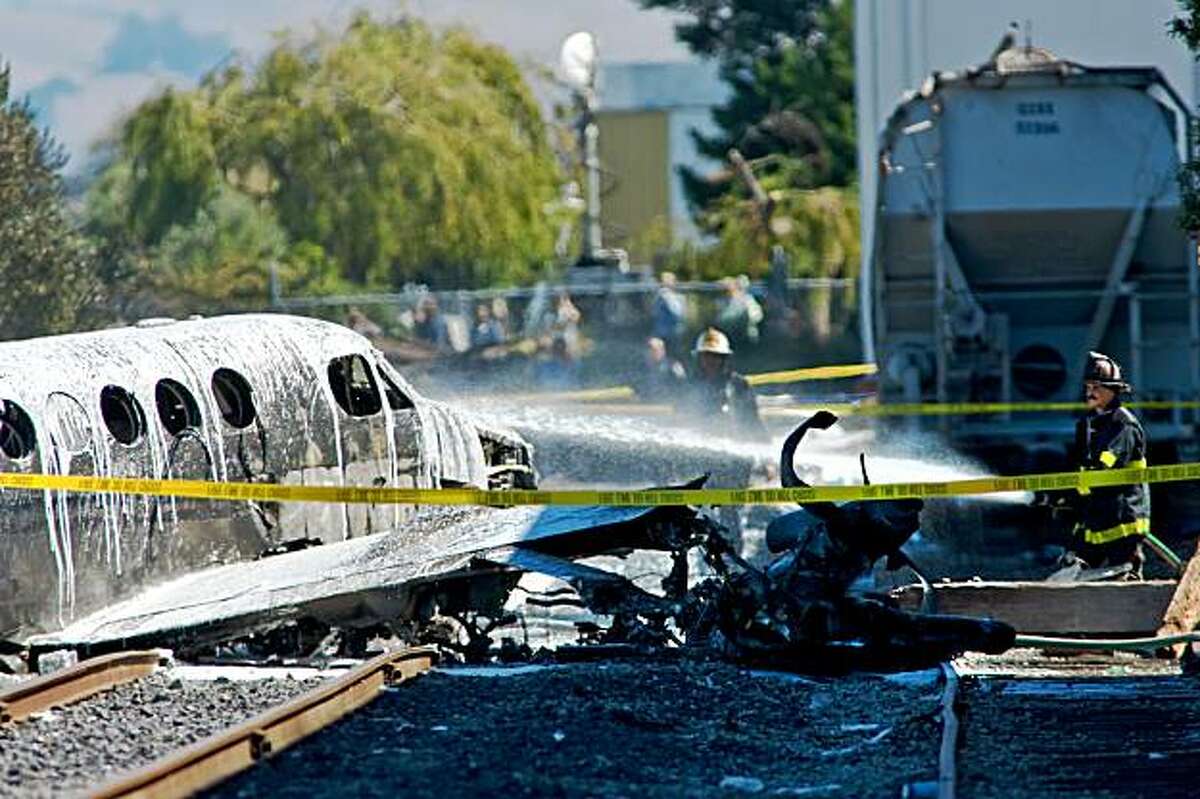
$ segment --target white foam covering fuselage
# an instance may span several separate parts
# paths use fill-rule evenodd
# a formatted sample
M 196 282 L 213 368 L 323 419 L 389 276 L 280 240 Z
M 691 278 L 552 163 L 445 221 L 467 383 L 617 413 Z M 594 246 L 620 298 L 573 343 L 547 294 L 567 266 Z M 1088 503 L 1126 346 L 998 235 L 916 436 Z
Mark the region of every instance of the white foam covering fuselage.
M 8 472 L 395 487 L 488 486 L 483 436 L 523 448 L 521 438 L 507 431 L 493 431 L 459 409 L 421 397 L 363 336 L 331 322 L 283 315 L 257 314 L 195 319 L 0 343 L 0 395 L 5 413 L 0 428 L 8 445 L 0 455 L 0 472 Z M 55 629 L 151 582 L 213 564 L 254 557 L 268 547 L 299 537 L 334 541 L 398 528 L 411 511 L 402 507 L 232 502 L 0 489 L 0 638 L 17 631 Z M 344 387 L 337 397 L 330 373 L 331 361 L 358 355 L 373 381 L 378 401 L 348 409 Z M 243 426 L 230 423 L 228 402 L 219 401 L 213 375 L 220 370 L 240 375 L 249 387 L 254 419 Z M 182 431 L 170 432 L 156 398 L 164 379 L 192 396 L 199 416 Z M 132 415 L 136 437 L 127 444 L 118 440 L 122 416 Z M 102 405 L 105 390 L 129 400 Z

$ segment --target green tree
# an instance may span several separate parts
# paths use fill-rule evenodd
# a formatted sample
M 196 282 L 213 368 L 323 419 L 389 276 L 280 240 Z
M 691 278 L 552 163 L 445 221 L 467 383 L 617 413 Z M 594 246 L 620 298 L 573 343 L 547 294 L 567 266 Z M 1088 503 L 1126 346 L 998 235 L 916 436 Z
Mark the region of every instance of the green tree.
M 725 162 L 732 148 L 743 154 L 774 207 L 769 221 L 734 168 L 703 176 L 685 168 L 681 172 L 698 225 L 719 237 L 715 245 L 706 249 L 679 246 L 663 258 L 682 273 L 713 277 L 741 272 L 760 277 L 767 272 L 772 247 L 780 244 L 788 254 L 793 275 L 854 277 L 859 269 L 853 65 L 853 7 L 847 0 L 643 0 L 643 6 L 667 8 L 688 13 L 689 19 L 677 27 L 677 36 L 698 54 L 718 61 L 721 76 L 731 87 L 730 99 L 712 113 L 719 132 L 711 136 L 692 133 L 702 154 Z
M 159 300 L 159 312 L 178 314 L 197 311 L 205 312 L 253 307 L 269 294 L 272 267 L 284 291 L 336 292 L 344 287 L 333 266 L 319 246 L 304 242 L 292 246 L 269 207 L 223 185 L 212 200 L 204 205 L 190 224 L 171 227 L 142 268 L 147 290 Z
M 1181 194 L 1181 210 L 1179 220 L 1180 226 L 1195 236 L 1200 236 L 1200 160 L 1193 160 L 1181 166 L 1178 177 Z M 1171 36 L 1182 41 L 1193 55 L 1194 60 L 1200 60 L 1200 0 L 1178 0 L 1181 14 L 1168 22 L 1168 31 Z M 1200 144 L 1200 131 L 1193 130 L 1189 133 Z
M 86 237 L 76 228 L 65 210 L 60 172 L 67 159 L 63 151 L 48 133 L 39 129 L 28 101 L 13 101 L 10 96 L 10 71 L 7 66 L 0 70 L 0 277 L 6 290 L 0 295 L 0 337 L 18 338 L 72 330 L 99 314 L 100 288 L 94 269 L 93 251 Z
M 138 111 L 126 121 L 122 136 L 123 150 L 128 153 L 129 193 L 126 209 L 128 226 L 135 237 L 148 243 L 157 243 L 174 225 L 189 223 L 215 194 L 219 178 L 211 126 L 211 107 L 203 98 L 191 93 L 167 89 L 161 96 L 145 102 Z
M 687 13 L 691 19 L 677 26 L 677 37 L 699 55 L 717 60 L 722 78 L 731 87 L 731 98 L 712 113 L 720 132 L 712 136 L 693 134 L 701 153 L 722 161 L 730 148 L 737 148 L 751 161 L 776 155 L 770 169 L 780 169 L 801 189 L 826 185 L 849 186 L 855 181 L 857 152 L 855 143 L 852 2 L 840 0 L 641 0 L 643 6 L 666 8 Z M 740 190 L 730 175 L 707 176 L 685 169 L 682 173 L 692 206 L 701 211 L 720 195 Z
M 770 176 L 763 183 L 775 202 L 770 228 L 765 224 L 760 210 L 751 202 L 731 193 L 717 199 L 705 216 L 705 225 L 717 233 L 716 241 L 706 247 L 688 242 L 672 245 L 668 222 L 662 218 L 649 227 L 638 245 L 643 249 L 657 252 L 656 270 L 673 272 L 684 279 L 713 281 L 737 272 L 761 279 L 769 274 L 769 252 L 776 243 L 782 245 L 789 258 L 792 277 L 856 278 L 860 256 L 858 200 L 855 192 L 835 187 L 808 189 L 776 188 L 780 180 Z
M 319 291 L 344 281 L 380 290 L 419 280 L 439 287 L 526 281 L 552 256 L 555 224 L 544 211 L 557 194 L 559 174 L 538 106 L 509 55 L 457 29 L 438 34 L 416 20 L 379 21 L 363 14 L 338 35 L 325 31 L 308 40 L 286 37 L 254 68 L 235 65 L 207 77 L 195 91 L 167 93 L 139 107 L 122 129 L 112 163 L 98 181 L 90 203 L 92 223 L 142 253 L 138 269 L 173 275 L 192 292 L 244 298 L 254 285 L 265 287 L 265 261 L 278 258 L 301 291 Z M 242 277 L 218 279 L 227 269 Z

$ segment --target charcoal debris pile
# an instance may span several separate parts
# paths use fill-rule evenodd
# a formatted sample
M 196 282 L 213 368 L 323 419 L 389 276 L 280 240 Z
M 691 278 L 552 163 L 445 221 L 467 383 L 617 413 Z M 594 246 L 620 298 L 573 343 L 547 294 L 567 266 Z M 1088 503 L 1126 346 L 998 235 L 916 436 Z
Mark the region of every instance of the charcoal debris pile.
M 905 785 L 936 781 L 939 732 L 937 673 L 922 681 L 900 682 L 864 675 L 830 681 L 743 670 L 727 664 L 674 658 L 536 667 L 457 669 L 434 672 L 384 696 L 324 734 L 288 750 L 214 792 L 220 797 L 368 795 L 443 796 L 733 796 L 743 794 L 826 797 L 899 796 Z M 339 778 L 331 783 L 327 771 L 336 762 Z

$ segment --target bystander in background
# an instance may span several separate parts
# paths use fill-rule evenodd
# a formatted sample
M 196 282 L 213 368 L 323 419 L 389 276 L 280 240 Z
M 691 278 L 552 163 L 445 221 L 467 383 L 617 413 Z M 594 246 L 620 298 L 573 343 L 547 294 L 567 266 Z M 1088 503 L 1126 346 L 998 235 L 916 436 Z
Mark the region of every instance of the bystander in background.
M 763 319 L 763 311 L 756 299 L 749 293 L 750 282 L 748 276 L 742 275 L 735 279 L 731 277 L 724 278 L 721 282 L 725 297 L 724 302 L 718 314 L 716 323 L 717 327 L 726 332 L 735 344 L 753 344 L 758 342 L 759 326 Z
M 433 346 L 441 352 L 449 352 L 453 350 L 447 323 L 440 310 L 437 298 L 432 295 L 425 295 L 419 302 L 413 314 L 414 324 L 414 332 L 418 339 Z
M 647 339 L 643 363 L 643 370 L 635 381 L 634 390 L 639 399 L 649 402 L 658 402 L 675 401 L 678 397 L 679 393 L 686 385 L 687 375 L 681 362 L 670 355 L 664 341 L 657 337 L 651 337 Z
M 504 339 L 503 331 L 498 322 L 493 316 L 491 307 L 488 303 L 480 302 L 475 306 L 475 323 L 471 331 L 471 349 L 481 349 L 503 343 Z
M 667 270 L 660 275 L 659 284 L 652 307 L 651 338 L 660 340 L 665 346 L 666 353 L 672 356 L 678 356 L 681 351 L 685 326 L 685 299 L 676 289 L 676 276 Z

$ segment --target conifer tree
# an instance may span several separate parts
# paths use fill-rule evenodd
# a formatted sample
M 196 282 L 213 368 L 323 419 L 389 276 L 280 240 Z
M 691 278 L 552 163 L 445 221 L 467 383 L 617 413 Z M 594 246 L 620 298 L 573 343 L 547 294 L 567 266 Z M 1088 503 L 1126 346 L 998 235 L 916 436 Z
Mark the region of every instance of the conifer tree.
M 11 98 L 11 72 L 7 66 L 0 69 L 0 280 L 4 284 L 0 297 L 0 338 L 21 338 L 72 330 L 85 323 L 98 310 L 99 290 L 92 248 L 84 235 L 74 225 L 66 210 L 60 173 L 67 160 L 63 149 L 47 132 L 39 128 L 29 103 Z

